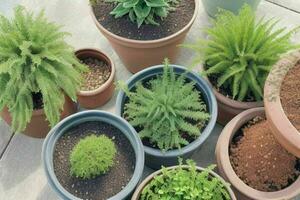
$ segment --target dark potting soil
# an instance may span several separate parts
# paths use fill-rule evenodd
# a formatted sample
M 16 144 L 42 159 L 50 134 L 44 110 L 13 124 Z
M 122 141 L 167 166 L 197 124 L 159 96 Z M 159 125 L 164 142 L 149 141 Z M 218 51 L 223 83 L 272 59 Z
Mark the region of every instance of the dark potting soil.
M 255 118 L 242 128 L 238 134 L 234 137 L 229 149 L 230 155 L 230 159 L 233 169 L 242 181 L 251 187 L 258 190 L 268 192 L 273 192 L 281 190 L 292 184 L 298 177 L 300 173 L 300 162 L 296 157 L 286 151 L 277 141 L 270 130 L 268 122 L 264 119 L 259 118 Z
M 289 70 L 282 83 L 281 88 L 280 95 L 282 106 L 284 110 L 286 115 L 290 121 L 299 132 L 300 132 L 300 60 L 296 65 L 296 66 Z
M 72 128 L 58 140 L 55 146 L 53 163 L 54 161 L 54 171 L 59 182 L 66 190 L 75 196 L 83 199 L 96 200 L 105 200 L 113 196 L 122 190 L 129 182 L 134 172 L 135 166 L 135 156 L 134 151 L 128 139 L 122 134 L 120 130 L 107 123 L 101 122 L 86 122 Z M 115 165 L 104 175 L 102 175 L 90 180 L 84 180 L 70 176 L 70 164 L 69 159 L 70 153 L 73 148 L 79 141 L 81 139 L 89 135 L 90 134 L 94 134 L 99 135 L 103 134 L 114 140 L 117 150 L 115 161 Z
M 98 2 L 93 8 L 96 17 L 100 24 L 104 27 L 109 31 L 115 34 L 125 38 L 139 40 L 153 40 L 163 38 L 172 35 L 180 30 L 189 23 L 193 16 L 195 8 L 195 0 L 180 0 L 180 1 L 175 11 L 170 12 L 168 16 L 164 20 L 156 19 L 156 21 L 160 24 L 159 26 L 151 25 L 147 25 L 143 24 L 140 28 L 137 27 L 137 23 L 132 23 L 127 15 L 117 19 L 109 13 L 116 7 L 116 4 L 107 2 L 104 0 L 98 0 Z
M 32 93 L 33 106 L 34 110 L 42 109 L 44 105 L 43 102 L 42 94 L 39 92 L 37 93 Z
M 190 143 L 196 140 L 199 136 L 197 136 L 195 137 L 190 135 L 185 132 L 183 132 L 182 131 L 181 136 Z M 143 138 L 142 141 L 143 145 L 156 149 L 159 149 L 157 145 L 150 142 L 151 141 L 147 138 Z M 142 84 L 145 88 L 150 89 L 150 85 L 149 82 L 157 77 L 150 77 L 150 78 L 143 80 L 143 82 Z M 201 123 L 188 118 L 187 122 L 191 123 L 194 125 L 198 124 L 200 125 L 198 127 L 202 126 L 198 123 Z M 138 133 L 144 128 L 140 126 L 136 126 L 134 127 L 137 132 Z M 201 132 L 205 129 L 208 122 L 206 122 L 202 129 L 199 128 L 199 132 Z M 125 104 L 127 104 L 129 102 L 129 98 L 127 96 L 124 103 Z M 200 100 L 204 102 L 207 105 L 201 94 L 200 96 Z M 124 115 L 122 116 L 127 120 L 128 120 L 128 116 Z M 134 86 L 131 90 L 131 91 L 135 91 L 135 87 Z M 173 147 L 175 148 L 169 150 L 175 150 L 179 148 Z M 201 92 L 198 88 L 194 88 L 198 91 Z M 189 80 L 186 80 L 186 82 L 189 82 Z M 208 110 L 208 108 L 205 109 Z M 183 145 L 182 148 L 184 147 Z

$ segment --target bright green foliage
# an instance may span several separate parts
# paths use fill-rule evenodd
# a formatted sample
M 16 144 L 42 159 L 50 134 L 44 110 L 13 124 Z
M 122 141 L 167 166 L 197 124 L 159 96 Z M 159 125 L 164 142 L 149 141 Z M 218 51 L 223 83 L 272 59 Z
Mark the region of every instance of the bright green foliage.
M 64 42 L 65 33 L 60 31 L 60 27 L 47 21 L 42 12 L 36 16 L 31 13 L 25 11 L 24 7 L 18 6 L 15 10 L 14 18 L 10 20 L 0 15 L 0 86 L 1 90 L 0 95 L 0 110 L 7 106 L 12 117 L 12 129 L 16 131 L 21 131 L 25 129 L 26 125 L 30 120 L 33 112 L 33 104 L 32 93 L 42 93 L 44 110 L 48 120 L 53 127 L 59 120 L 61 111 L 64 103 L 64 94 L 66 94 L 74 100 L 76 99 L 76 92 L 79 87 L 81 79 L 81 72 L 86 69 L 76 60 L 71 47 Z
M 208 36 L 208 40 L 199 40 L 196 44 L 184 45 L 196 51 L 199 55 L 194 61 L 195 64 L 203 60 L 206 65 L 206 71 L 203 73 L 209 76 L 214 75 L 218 77 L 217 82 L 217 86 L 229 89 L 233 98 L 242 101 L 249 95 L 253 96 L 258 101 L 262 99 L 263 95 L 263 89 L 266 78 L 271 68 L 279 59 L 281 54 L 285 53 L 290 50 L 297 47 L 290 42 L 290 37 L 297 30 L 294 29 L 289 32 L 285 33 L 286 27 L 274 31 L 274 27 L 279 22 L 272 19 L 266 21 L 262 18 L 257 23 L 255 20 L 255 12 L 248 6 L 244 6 L 237 16 L 228 11 L 222 11 L 218 16 L 213 26 L 205 29 Z
M 166 151 L 173 148 L 179 148 L 183 145 L 187 145 L 188 141 L 183 137 L 183 133 L 195 138 L 201 134 L 201 130 L 205 125 L 209 118 L 209 115 L 206 111 L 206 105 L 201 101 L 200 92 L 195 87 L 195 82 L 186 82 L 185 73 L 177 76 L 166 59 L 163 74 L 145 83 L 138 82 L 134 91 L 129 91 L 128 87 L 125 84 L 119 83 L 119 87 L 125 92 L 129 99 L 129 102 L 124 105 L 124 116 L 132 126 L 142 128 L 139 133 L 140 137 L 149 139 L 152 144 L 159 147 L 161 150 Z
M 123 17 L 124 15 L 128 15 L 131 21 L 137 23 L 139 28 L 143 23 L 155 25 L 160 25 L 154 19 L 158 17 L 162 19 L 167 17 L 168 13 L 173 10 L 175 10 L 175 7 L 179 0 L 105 0 L 108 2 L 113 2 L 117 4 L 116 8 L 110 13 L 115 16 L 115 18 Z
M 90 179 L 102 174 L 105 174 L 114 164 L 114 159 L 116 154 L 116 150 L 114 142 L 111 139 L 104 135 L 97 136 L 92 134 L 92 135 L 86 137 L 80 140 L 73 149 L 70 156 L 71 171 L 71 175 L 79 178 L 86 179 Z
M 215 166 L 213 165 L 201 172 L 196 169 L 195 162 L 191 160 L 187 160 L 188 168 L 184 168 L 181 162 L 179 166 L 180 167 L 169 170 L 165 168 L 162 169 L 162 174 L 156 176 L 151 182 L 146 185 L 141 194 L 140 200 L 231 200 L 230 196 L 225 186 L 220 179 L 211 176 L 210 173 Z

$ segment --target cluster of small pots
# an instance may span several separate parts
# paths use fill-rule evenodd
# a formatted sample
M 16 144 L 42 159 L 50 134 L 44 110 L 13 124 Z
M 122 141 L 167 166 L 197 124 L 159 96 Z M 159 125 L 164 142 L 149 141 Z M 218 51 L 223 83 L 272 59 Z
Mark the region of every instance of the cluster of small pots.
M 257 116 L 266 117 L 271 126 L 274 136 L 285 149 L 300 158 L 300 134 L 286 116 L 282 108 L 279 95 L 279 90 L 274 89 L 273 85 L 268 83 L 272 82 L 275 76 L 279 84 L 275 86 L 279 88 L 288 70 L 278 76 L 278 70 L 285 66 L 289 67 L 295 65 L 300 59 L 300 52 L 294 52 L 286 59 L 281 60 L 275 65 L 266 82 L 264 102 L 238 102 L 227 97 L 217 91 L 208 80 L 191 71 L 187 71 L 185 66 L 171 65 L 177 75 L 185 73 L 186 80 L 196 82 L 195 86 L 201 93 L 210 115 L 210 119 L 199 137 L 189 144 L 182 148 L 163 152 L 161 150 L 150 147 L 143 144 L 136 131 L 123 117 L 126 95 L 123 91 L 119 92 L 116 102 L 116 115 L 107 112 L 92 110 L 84 111 L 74 114 L 77 110 L 76 104 L 66 97 L 65 105 L 61 115 L 62 120 L 51 131 L 45 117 L 43 109 L 34 111 L 32 119 L 24 133 L 30 136 L 42 138 L 47 136 L 44 142 L 42 154 L 44 168 L 49 184 L 59 197 L 72 200 L 80 199 L 63 187 L 55 173 L 54 158 L 54 152 L 57 141 L 69 131 L 87 122 L 95 121 L 107 124 L 118 129 L 129 142 L 133 150 L 135 159 L 134 170 L 130 179 L 126 186 L 120 188 L 120 192 L 108 198 L 110 200 L 118 200 L 127 199 L 138 200 L 143 189 L 153 178 L 162 173 L 161 169 L 156 171 L 141 182 L 145 165 L 153 169 L 159 169 L 163 166 L 170 167 L 166 169 L 176 168 L 178 163 L 178 157 L 185 159 L 191 158 L 194 152 L 200 149 L 213 130 L 217 122 L 226 125 L 219 137 L 215 152 L 220 176 L 214 172 L 210 172 L 211 176 L 219 178 L 222 182 L 228 181 L 232 186 L 225 186 L 232 200 L 239 199 L 273 200 L 290 199 L 300 194 L 300 177 L 285 189 L 274 192 L 264 192 L 251 188 L 240 179 L 234 170 L 230 161 L 229 148 L 233 138 L 242 127 Z M 130 91 L 137 83 L 155 77 L 163 72 L 163 65 L 158 65 L 166 56 L 174 63 L 179 51 L 177 46 L 183 42 L 196 17 L 199 5 L 199 1 L 195 0 L 195 9 L 193 17 L 187 25 L 175 34 L 161 39 L 146 41 L 128 39 L 116 35 L 107 30 L 98 22 L 92 9 L 91 14 L 98 28 L 109 41 L 129 71 L 136 73 L 126 83 Z M 106 63 L 110 69 L 110 76 L 99 88 L 89 91 L 78 91 L 78 104 L 83 108 L 92 109 L 100 107 L 110 100 L 115 90 L 114 80 L 116 72 L 116 68 L 112 60 L 107 55 L 96 49 L 82 49 L 74 52 L 78 59 L 92 58 L 100 60 Z M 228 4 L 231 11 L 236 11 L 245 3 L 249 3 L 253 8 L 257 7 L 259 0 L 242 1 L 237 5 L 235 0 L 225 5 L 219 0 L 202 0 L 209 15 L 214 16 L 217 12 L 216 8 L 221 7 L 227 9 Z M 11 120 L 8 110 L 4 109 L 2 116 L 9 124 Z M 271 93 L 276 97 L 270 102 L 269 97 Z M 202 167 L 196 167 L 199 172 L 203 171 Z

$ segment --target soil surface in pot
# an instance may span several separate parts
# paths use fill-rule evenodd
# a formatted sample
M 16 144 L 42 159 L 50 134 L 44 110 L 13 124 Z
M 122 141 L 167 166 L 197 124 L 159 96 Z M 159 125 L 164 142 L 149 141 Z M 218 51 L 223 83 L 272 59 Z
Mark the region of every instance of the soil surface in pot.
M 135 166 L 135 153 L 128 139 L 123 135 L 119 129 L 109 124 L 102 122 L 85 122 L 72 128 L 57 141 L 53 157 L 54 167 L 54 171 L 59 182 L 66 190 L 75 196 L 82 199 L 99 200 L 105 200 L 115 195 L 123 189 L 129 182 L 134 172 Z M 117 152 L 115 160 L 115 165 L 104 175 L 102 175 L 90 180 L 83 180 L 70 176 L 70 164 L 69 159 L 70 153 L 74 146 L 78 143 L 81 138 L 88 136 L 88 134 L 94 134 L 99 135 L 104 134 L 113 140 L 117 148 Z
M 295 67 L 289 70 L 282 83 L 281 88 L 280 95 L 282 106 L 288 118 L 298 131 L 300 132 L 300 62 L 299 60 Z
M 106 82 L 109 78 L 111 73 L 111 69 L 107 62 L 100 60 L 96 58 L 90 58 L 81 59 L 81 62 L 86 65 L 88 66 L 89 70 L 90 71 L 83 74 L 84 82 L 81 87 L 81 91 L 89 91 L 94 90 L 98 88 Z
M 193 16 L 195 9 L 195 0 L 181 0 L 177 7 L 175 11 L 171 11 L 167 17 L 163 20 L 159 19 L 154 19 L 160 24 L 159 26 L 143 24 L 139 29 L 137 24 L 130 21 L 128 15 L 116 19 L 110 12 L 116 7 L 116 4 L 107 2 L 104 0 L 98 0 L 97 5 L 93 6 L 93 10 L 97 19 L 102 26 L 109 31 L 119 36 L 130 39 L 141 40 L 151 40 L 160 39 L 171 35 L 179 31 L 188 24 L 191 20 Z
M 43 109 L 44 103 L 43 105 L 43 101 L 42 94 L 40 93 L 32 93 L 33 107 L 34 110 Z
M 260 191 L 271 192 L 277 191 L 285 188 L 292 184 L 298 177 L 300 173 L 300 162 L 296 157 L 286 151 L 277 141 L 270 130 L 268 122 L 264 119 L 259 118 L 255 118 L 244 127 L 233 139 L 230 149 L 230 159 L 233 169 L 242 181 L 251 187 Z

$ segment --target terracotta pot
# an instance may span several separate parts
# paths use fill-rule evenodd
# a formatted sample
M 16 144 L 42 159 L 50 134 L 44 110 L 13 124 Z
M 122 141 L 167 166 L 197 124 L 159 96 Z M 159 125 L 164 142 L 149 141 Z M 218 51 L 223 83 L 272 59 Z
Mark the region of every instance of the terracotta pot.
M 82 49 L 75 52 L 75 54 L 78 59 L 92 58 L 96 58 L 105 62 L 109 65 L 111 73 L 110 76 L 106 82 L 98 88 L 94 90 L 90 91 L 80 91 L 77 93 L 78 101 L 81 107 L 88 109 L 93 109 L 99 107 L 103 105 L 110 100 L 114 92 L 115 88 L 114 82 L 115 74 L 115 70 L 116 72 L 115 66 L 113 62 L 109 57 L 99 50 L 95 49 Z
M 146 185 L 150 183 L 153 179 L 156 176 L 161 174 L 162 172 L 162 170 L 159 170 L 151 174 L 145 179 L 144 180 L 137 188 L 134 193 L 131 199 L 132 200 L 139 200 L 142 192 Z M 231 197 L 231 200 L 236 200 L 236 199 L 235 195 L 230 187 L 230 186 L 226 185 L 227 184 L 225 182 L 219 175 L 212 171 L 210 174 L 211 175 L 215 177 L 220 179 L 222 183 L 227 186 L 226 187 L 226 188 L 229 193 Z M 172 167 L 171 167 L 166 168 L 170 170 L 176 168 L 179 166 L 174 166 Z M 197 167 L 197 169 L 199 172 L 204 170 L 203 168 L 199 167 Z M 186 165 L 184 168 L 188 168 Z
M 237 198 L 240 200 L 252 200 L 250 199 L 259 200 L 286 200 L 291 199 L 300 194 L 300 177 L 292 184 L 288 187 L 282 190 L 274 192 L 265 192 L 259 191 L 250 187 L 243 182 L 236 174 L 231 164 L 229 156 L 229 146 L 233 137 L 238 130 L 246 123 L 252 119 L 257 116 L 265 116 L 264 108 L 253 108 L 255 109 L 250 109 L 241 113 L 229 122 L 223 130 L 218 140 L 216 148 L 216 156 L 218 167 L 220 173 L 223 178 L 231 183 L 234 188 L 236 192 Z
M 22 133 L 28 136 L 36 138 L 45 138 L 50 130 L 51 128 L 49 122 L 48 122 L 45 114 L 43 109 L 38 109 L 40 110 L 35 110 L 33 111 L 31 121 L 27 124 L 26 128 Z M 76 112 L 76 106 L 74 102 L 68 97 L 65 97 L 65 102 L 62 113 L 61 114 L 61 119 L 62 119 Z M 1 113 L 2 118 L 6 121 L 7 124 L 11 125 L 12 120 L 9 112 L 6 106 Z
M 263 107 L 263 102 L 242 102 L 231 99 L 225 96 L 216 90 L 212 84 L 210 83 L 211 86 L 216 97 L 218 105 L 218 115 L 217 122 L 225 126 L 230 120 L 240 113 L 244 111 L 252 108 Z
M 275 65 L 269 75 L 265 84 L 264 93 L 265 93 L 264 102 L 266 111 L 266 115 L 271 127 L 273 133 L 281 145 L 285 147 L 288 151 L 298 157 L 300 157 L 300 134 L 299 132 L 288 119 L 282 107 L 280 97 L 281 84 L 284 79 L 290 68 L 294 67 L 296 63 L 300 60 L 300 51 L 297 51 L 290 54 L 279 61 Z
M 178 47 L 184 40 L 188 32 L 196 18 L 199 8 L 199 0 L 195 0 L 195 9 L 194 14 L 192 18 L 188 24 L 179 31 L 167 37 L 155 40 L 138 40 L 128 39 L 117 35 L 109 31 L 102 26 L 97 20 L 94 13 L 92 7 L 91 12 L 92 17 L 98 28 L 102 33 L 109 41 L 114 49 L 117 53 L 124 64 L 130 72 L 135 73 L 143 69 L 154 65 L 161 64 L 166 57 L 169 58 L 171 63 L 175 63 L 175 59 L 176 59 L 180 49 Z

